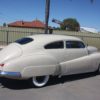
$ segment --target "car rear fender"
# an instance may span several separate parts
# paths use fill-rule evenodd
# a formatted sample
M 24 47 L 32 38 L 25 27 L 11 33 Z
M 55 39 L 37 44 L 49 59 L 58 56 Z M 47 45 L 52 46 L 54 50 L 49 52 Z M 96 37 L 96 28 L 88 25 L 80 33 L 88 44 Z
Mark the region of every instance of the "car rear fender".
M 22 77 L 24 78 L 26 78 L 24 77 L 29 78 L 33 76 L 37 76 L 50 75 L 54 75 L 58 74 L 60 66 L 59 68 L 59 64 L 57 60 L 52 56 L 43 54 L 44 55 L 37 55 L 36 54 L 35 59 L 33 55 L 33 59 L 30 59 L 32 63 L 31 65 L 27 65 L 26 68 L 25 66 L 21 72 Z M 26 61 L 28 61 L 27 59 Z
M 25 69 L 21 72 L 22 78 L 29 78 L 35 76 L 40 76 L 49 75 L 53 75 L 57 74 L 57 69 L 58 65 L 42 65 L 44 66 L 40 65 L 42 66 L 32 66 L 24 68 Z

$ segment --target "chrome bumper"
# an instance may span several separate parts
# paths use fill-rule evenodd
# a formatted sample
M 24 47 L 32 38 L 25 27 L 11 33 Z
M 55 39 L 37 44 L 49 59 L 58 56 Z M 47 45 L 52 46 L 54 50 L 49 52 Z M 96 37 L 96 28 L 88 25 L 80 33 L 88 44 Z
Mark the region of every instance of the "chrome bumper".
M 21 78 L 21 73 L 19 72 L 12 72 L 0 71 L 0 76 L 2 77 L 15 78 Z

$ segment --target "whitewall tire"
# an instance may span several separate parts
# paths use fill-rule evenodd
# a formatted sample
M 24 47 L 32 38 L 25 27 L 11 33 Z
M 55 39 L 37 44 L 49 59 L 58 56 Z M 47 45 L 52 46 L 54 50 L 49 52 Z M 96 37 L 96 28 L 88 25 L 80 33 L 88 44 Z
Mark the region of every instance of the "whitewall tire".
M 42 87 L 46 85 L 49 79 L 49 78 L 48 74 L 47 76 L 38 76 L 32 77 L 31 82 L 33 86 L 38 87 Z

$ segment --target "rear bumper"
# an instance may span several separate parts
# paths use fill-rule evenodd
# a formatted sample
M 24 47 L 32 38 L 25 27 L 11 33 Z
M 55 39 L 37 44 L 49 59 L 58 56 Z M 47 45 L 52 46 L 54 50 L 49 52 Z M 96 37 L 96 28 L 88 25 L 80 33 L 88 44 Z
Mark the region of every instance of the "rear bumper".
M 12 72 L 0 71 L 0 77 L 4 77 L 11 78 L 21 78 L 21 73 L 19 72 Z

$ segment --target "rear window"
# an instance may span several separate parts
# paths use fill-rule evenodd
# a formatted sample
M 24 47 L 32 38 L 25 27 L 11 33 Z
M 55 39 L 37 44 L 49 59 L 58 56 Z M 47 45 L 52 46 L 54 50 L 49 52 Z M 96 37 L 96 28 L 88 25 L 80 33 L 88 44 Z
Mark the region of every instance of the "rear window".
M 34 40 L 31 38 L 21 38 L 23 39 L 19 39 L 15 41 L 17 43 L 22 45 L 32 42 Z

